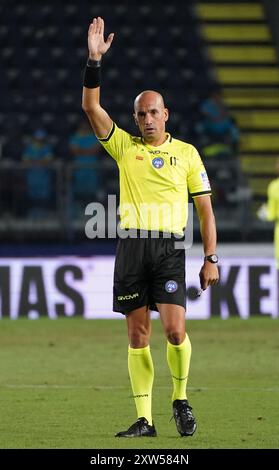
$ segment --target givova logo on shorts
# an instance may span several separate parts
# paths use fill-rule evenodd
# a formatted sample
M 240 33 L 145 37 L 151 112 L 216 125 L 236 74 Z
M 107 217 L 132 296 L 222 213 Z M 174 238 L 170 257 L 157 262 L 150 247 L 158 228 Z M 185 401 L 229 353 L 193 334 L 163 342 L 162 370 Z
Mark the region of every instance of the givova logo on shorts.
M 118 302 L 119 301 L 132 300 L 139 297 L 139 293 L 135 293 L 133 294 L 121 295 L 117 297 Z
M 177 291 L 178 287 L 178 285 L 176 281 L 172 280 L 168 280 L 165 284 L 165 290 L 169 293 L 173 293 Z

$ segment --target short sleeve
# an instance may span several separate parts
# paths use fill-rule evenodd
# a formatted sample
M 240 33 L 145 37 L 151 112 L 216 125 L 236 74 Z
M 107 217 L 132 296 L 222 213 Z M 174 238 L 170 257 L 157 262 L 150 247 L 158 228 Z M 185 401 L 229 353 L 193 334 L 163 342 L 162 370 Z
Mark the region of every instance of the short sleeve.
M 103 138 L 98 138 L 99 141 L 109 154 L 119 163 L 125 153 L 125 150 L 131 145 L 132 139 L 131 135 L 125 131 L 117 127 L 116 123 L 113 123 L 112 127 L 107 137 Z
M 193 146 L 192 149 L 190 161 L 189 171 L 187 179 L 188 190 L 192 198 L 198 196 L 211 194 L 211 189 L 210 184 L 206 170 L 198 152 Z

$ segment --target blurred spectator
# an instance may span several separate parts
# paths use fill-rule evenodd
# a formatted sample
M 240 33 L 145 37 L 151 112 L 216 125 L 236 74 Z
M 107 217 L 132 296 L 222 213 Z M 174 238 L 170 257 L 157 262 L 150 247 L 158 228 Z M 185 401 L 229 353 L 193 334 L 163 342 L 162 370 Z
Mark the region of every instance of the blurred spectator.
M 257 212 L 258 217 L 263 220 L 271 221 L 275 223 L 274 236 L 274 242 L 276 265 L 279 271 L 279 156 L 276 161 L 275 169 L 276 171 L 277 177 L 269 183 L 267 190 L 267 203 L 262 205 Z
M 199 107 L 197 120 L 194 128 L 197 140 L 196 144 L 200 151 L 204 160 L 212 186 L 212 194 L 215 207 L 230 207 L 235 206 L 238 202 L 238 188 L 241 171 L 237 157 L 237 150 L 239 139 L 239 132 L 235 123 L 223 101 L 220 88 L 215 86 L 211 88 L 210 92 L 206 99 L 202 101 Z
M 48 136 L 45 130 L 39 128 L 34 133 L 24 150 L 22 158 L 30 169 L 27 170 L 26 175 L 27 196 L 29 204 L 29 215 L 35 217 L 43 215 L 46 210 L 50 210 L 52 207 L 53 183 L 53 170 L 46 168 L 53 158 L 53 150 L 52 146 L 48 141 Z
M 202 142 L 203 152 L 203 156 L 209 157 L 231 156 L 237 153 L 237 149 L 239 140 L 239 131 L 235 122 L 228 109 L 224 104 L 220 88 L 213 88 L 208 97 L 203 101 L 201 103 L 199 111 L 200 116 L 196 124 L 196 131 Z
M 73 201 L 78 211 L 83 210 L 84 206 L 95 199 L 101 199 L 101 177 L 100 170 L 98 167 L 98 155 L 101 151 L 101 147 L 96 137 L 93 133 L 91 127 L 86 119 L 80 120 L 80 122 L 74 134 L 70 137 L 69 146 L 72 157 L 73 169 L 72 187 L 73 195 Z

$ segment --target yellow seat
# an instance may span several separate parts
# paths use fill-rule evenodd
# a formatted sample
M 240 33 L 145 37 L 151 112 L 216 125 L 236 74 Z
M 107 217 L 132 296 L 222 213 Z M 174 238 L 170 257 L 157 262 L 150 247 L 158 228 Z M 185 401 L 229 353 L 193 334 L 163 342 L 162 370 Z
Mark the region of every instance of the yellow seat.
M 251 133 L 247 132 L 241 136 L 240 147 L 240 152 L 246 152 L 261 151 L 265 153 L 277 151 L 279 152 L 279 135 L 275 133 Z
M 236 111 L 232 113 L 236 120 L 239 127 L 242 128 L 267 129 L 279 129 L 279 111 L 267 110 L 256 111 L 254 110 L 248 111 Z
M 275 170 L 275 165 L 277 157 L 263 154 L 262 156 L 256 155 L 245 155 L 241 156 L 240 160 L 240 164 L 241 168 L 244 173 L 252 173 L 258 175 L 273 174 Z
M 245 19 L 250 20 L 260 20 L 264 18 L 264 13 L 262 5 L 258 4 L 244 3 L 239 3 L 234 3 L 229 4 L 211 3 L 198 3 L 196 8 L 198 13 L 199 17 L 204 20 L 241 20 Z
M 217 65 L 216 70 L 217 77 L 220 83 L 225 84 L 264 84 L 279 85 L 279 69 L 275 68 L 261 67 L 218 67 Z
M 224 101 L 229 107 L 238 106 L 236 107 L 259 106 L 271 106 L 278 105 L 279 107 L 279 97 L 274 98 L 270 97 L 259 96 L 255 98 L 254 98 L 250 96 L 243 96 L 239 95 L 241 96 L 232 96 L 224 97 Z
M 234 24 L 230 25 L 220 24 L 204 24 L 202 27 L 202 33 L 207 41 L 219 41 L 223 43 L 227 41 L 233 41 L 242 43 L 246 41 L 249 42 L 251 41 L 262 42 L 270 41 L 271 39 L 270 31 L 265 24 L 252 25 L 244 23 L 246 24 Z
M 235 46 L 227 45 L 213 45 L 209 47 L 209 52 L 212 58 L 216 63 L 220 62 L 241 63 L 267 63 L 274 64 L 277 60 L 276 49 L 272 46 L 255 46 L 239 45 Z
M 279 105 L 279 88 L 263 88 L 259 89 L 253 88 L 240 88 L 242 87 L 235 88 L 225 87 L 223 91 L 223 96 L 225 103 L 229 106 L 235 106 L 240 107 L 251 106 L 255 107 L 260 106 L 274 106 Z

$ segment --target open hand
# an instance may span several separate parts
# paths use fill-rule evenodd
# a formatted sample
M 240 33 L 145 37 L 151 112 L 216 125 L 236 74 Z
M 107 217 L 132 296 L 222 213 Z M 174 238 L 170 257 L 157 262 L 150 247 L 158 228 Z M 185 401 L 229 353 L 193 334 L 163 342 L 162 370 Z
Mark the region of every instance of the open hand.
M 114 33 L 110 33 L 106 41 L 104 39 L 104 20 L 100 17 L 94 18 L 92 23 L 90 24 L 88 32 L 88 42 L 89 58 L 93 60 L 100 60 L 103 54 L 105 54 L 110 47 L 114 37 Z

